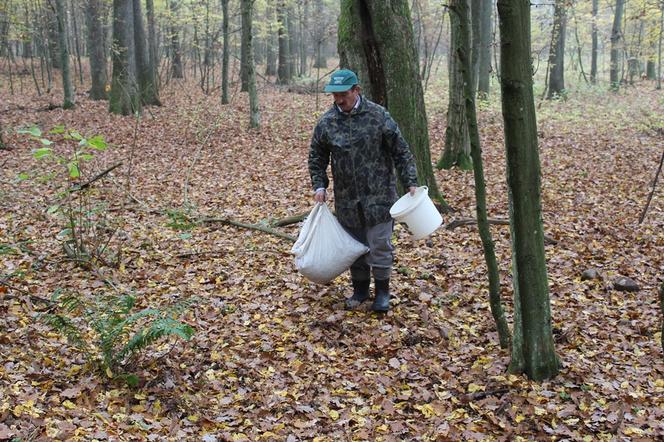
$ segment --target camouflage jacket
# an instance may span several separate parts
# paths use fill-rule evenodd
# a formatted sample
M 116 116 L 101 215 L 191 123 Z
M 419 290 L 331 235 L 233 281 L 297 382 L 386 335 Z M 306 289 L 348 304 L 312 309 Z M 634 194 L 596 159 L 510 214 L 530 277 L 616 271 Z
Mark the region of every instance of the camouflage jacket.
M 417 176 L 414 158 L 396 123 L 383 107 L 362 97 L 360 105 L 349 113 L 342 113 L 335 104 L 321 117 L 314 131 L 310 147 L 308 165 L 314 190 L 328 187 L 329 182 L 327 168 L 331 161 L 331 167 L 334 184 L 335 208 L 339 221 L 348 227 L 357 228 L 363 225 L 372 226 L 390 220 L 389 209 L 397 199 L 395 168 L 404 187 L 417 186 Z

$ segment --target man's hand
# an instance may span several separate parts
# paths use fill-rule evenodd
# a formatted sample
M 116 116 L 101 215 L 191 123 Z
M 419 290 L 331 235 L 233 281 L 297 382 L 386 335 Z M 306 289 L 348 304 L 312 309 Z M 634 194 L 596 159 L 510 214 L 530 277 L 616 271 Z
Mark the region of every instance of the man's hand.
M 320 203 L 324 203 L 326 199 L 326 192 L 324 189 L 320 189 L 322 190 L 318 190 L 314 195 L 314 198 L 315 202 Z
M 410 186 L 409 189 L 408 189 L 411 196 L 414 196 L 417 189 L 417 187 L 415 186 Z

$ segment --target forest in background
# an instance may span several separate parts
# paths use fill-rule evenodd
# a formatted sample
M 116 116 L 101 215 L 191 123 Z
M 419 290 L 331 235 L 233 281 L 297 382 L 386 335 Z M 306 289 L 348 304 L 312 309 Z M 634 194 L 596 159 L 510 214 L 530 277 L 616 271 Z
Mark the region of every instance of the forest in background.
M 593 2 L 532 4 L 533 75 L 541 175 L 542 216 L 554 341 L 560 364 L 558 375 L 540 382 L 510 371 L 510 350 L 502 347 L 490 312 L 486 265 L 476 223 L 476 182 L 468 166 L 468 133 L 455 140 L 454 117 L 463 129 L 463 79 L 454 71 L 459 20 L 437 2 L 407 1 L 426 111 L 430 165 L 437 166 L 450 151 L 451 164 L 431 171 L 446 205 L 445 226 L 426 241 L 412 242 L 404 225 L 397 226 L 393 310 L 385 316 L 342 310 L 349 283 L 345 275 L 325 287 L 310 283 L 297 274 L 289 251 L 302 217 L 312 206 L 306 162 L 311 130 L 331 100 L 319 90 L 339 63 L 337 25 L 342 9 L 337 1 L 249 2 L 121 1 L 51 2 L 2 0 L 0 70 L 0 208 L 0 440 L 615 440 L 653 440 L 664 435 L 661 286 L 664 269 L 664 208 L 658 175 L 664 148 L 664 110 L 659 53 L 663 5 L 652 2 L 597 2 L 597 71 L 591 79 Z M 512 262 L 504 127 L 501 109 L 498 24 L 494 8 L 489 35 L 488 91 L 482 91 L 482 50 L 476 48 L 477 112 L 486 187 L 486 202 L 500 275 L 500 295 L 510 327 L 513 323 Z M 134 57 L 134 79 L 115 78 L 118 51 L 112 49 L 114 6 L 130 6 L 145 29 L 131 28 L 145 44 L 146 83 L 140 83 L 140 65 Z M 105 80 L 96 82 L 89 7 L 98 6 Z M 250 17 L 253 58 L 243 57 L 242 32 Z M 113 87 L 139 94 L 114 109 Z M 227 81 L 224 88 L 224 6 L 228 6 Z M 58 44 L 58 9 L 66 19 L 65 55 Z M 256 82 L 243 91 L 242 77 L 248 66 Z M 70 91 L 63 80 L 65 59 L 71 67 Z

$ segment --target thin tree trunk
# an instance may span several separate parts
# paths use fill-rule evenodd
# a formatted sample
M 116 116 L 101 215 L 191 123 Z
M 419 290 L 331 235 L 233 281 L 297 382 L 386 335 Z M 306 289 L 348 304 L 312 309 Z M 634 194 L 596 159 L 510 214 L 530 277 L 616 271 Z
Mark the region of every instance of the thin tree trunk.
M 284 0 L 280 0 L 277 5 L 278 39 L 278 59 L 277 84 L 288 84 L 291 78 L 291 74 L 289 71 L 289 57 L 290 59 L 287 30 L 287 17 L 285 1 Z
M 514 328 L 510 371 L 514 373 L 525 372 L 530 379 L 541 380 L 553 377 L 558 373 L 559 362 L 555 352 L 551 323 L 551 318 L 541 213 L 540 184 L 540 166 L 537 142 L 537 128 L 532 83 L 530 27 L 530 2 L 526 0 L 498 0 L 501 43 L 501 75 L 502 109 L 504 124 L 512 249 L 512 266 L 514 293 Z
M 242 38 L 247 51 L 245 61 L 246 65 L 245 67 L 247 74 L 250 109 L 250 128 L 260 128 L 260 114 L 258 102 L 258 98 L 256 88 L 256 79 L 252 43 L 252 19 L 254 0 L 241 0 L 242 16 Z
M 70 73 L 69 54 L 67 42 L 67 24 L 66 17 L 65 0 L 56 0 L 58 35 L 58 39 L 60 54 L 60 63 L 62 67 L 62 77 L 64 93 L 63 108 L 66 109 L 70 109 L 74 107 L 74 99 Z
M 274 40 L 278 40 L 277 31 L 275 24 L 275 7 L 273 3 L 269 3 L 267 7 L 266 14 L 269 25 L 268 26 L 266 40 L 266 55 L 265 76 L 273 76 L 277 75 L 277 50 L 275 50 L 279 43 Z
M 156 31 L 155 16 L 154 4 L 153 0 L 146 0 L 146 11 L 148 27 L 148 44 L 149 64 L 148 68 L 149 72 L 151 85 L 154 89 L 154 104 L 160 104 L 159 93 L 159 49 Z
M 656 89 L 661 91 L 662 87 L 662 42 L 664 38 L 664 1 L 661 2 L 660 19 L 660 26 L 658 44 L 658 63 L 657 76 Z
M 597 84 L 597 71 L 598 49 L 598 33 L 597 20 L 599 0 L 592 0 L 592 21 L 591 36 L 592 40 L 591 59 L 591 65 L 590 80 L 591 84 Z
M 222 89 L 221 104 L 229 104 L 229 45 L 230 44 L 229 37 L 229 16 L 228 6 L 229 0 L 221 0 L 222 12 L 222 28 L 223 38 L 222 61 Z
M 179 4 L 179 0 L 169 0 L 169 6 L 173 21 L 170 28 L 170 44 L 171 66 L 171 74 L 173 78 L 180 79 L 184 77 L 181 50 L 179 38 L 179 25 L 174 21 L 178 19 Z
M 491 60 L 492 44 L 492 20 L 493 4 L 492 0 L 481 0 L 481 7 L 480 30 L 480 49 L 479 58 L 478 81 L 478 97 L 481 99 L 487 99 L 490 91 Z
M 485 260 L 487 265 L 489 285 L 490 308 L 496 324 L 501 348 L 508 349 L 511 337 L 509 329 L 500 298 L 500 283 L 498 267 L 494 246 L 489 227 L 486 205 L 486 195 L 479 132 L 477 122 L 475 99 L 475 91 L 472 87 L 471 71 L 472 67 L 468 54 L 470 47 L 470 29 L 468 21 L 467 0 L 452 0 L 451 6 L 460 17 L 458 54 L 464 83 L 464 90 L 466 117 L 469 127 L 470 140 L 474 174 L 477 219 L 478 227 L 483 246 Z
M 551 44 L 549 52 L 549 75 L 547 99 L 559 98 L 563 93 L 565 89 L 564 80 L 564 67 L 565 45 L 566 23 L 565 0 L 556 0 L 555 5 Z
M 242 12 L 241 17 L 242 35 L 240 49 L 240 66 L 241 92 L 248 92 L 248 74 L 247 70 L 248 58 L 248 51 L 247 44 L 251 39 L 244 38 L 246 28 L 251 28 L 251 23 L 247 23 L 246 20 L 251 18 Z M 242 5 L 243 9 L 245 4 L 243 1 Z
M 82 65 L 81 58 L 81 45 L 79 35 L 77 16 L 77 12 L 75 8 L 76 3 L 72 0 L 71 4 L 72 6 L 72 20 L 73 28 L 74 44 L 76 52 L 76 57 L 78 66 L 79 80 L 79 84 L 83 84 L 84 82 Z
M 620 78 L 619 73 L 621 61 L 621 54 L 624 48 L 621 44 L 622 38 L 621 24 L 624 6 L 624 0 L 616 0 L 615 10 L 611 36 L 610 67 L 610 89 L 614 91 L 618 91 L 620 84 Z
M 477 93 L 479 76 L 479 62 L 481 42 L 481 23 L 482 3 L 486 0 L 470 0 L 470 18 L 471 16 L 470 42 L 471 82 L 471 86 L 474 93 Z
M 134 39 L 136 67 L 138 83 L 142 104 L 147 105 L 160 105 L 157 95 L 156 86 L 153 82 L 155 77 L 150 68 L 149 54 L 147 45 L 147 41 L 142 13 L 141 0 L 133 0 Z
M 309 6 L 309 0 L 304 0 L 303 5 L 299 5 L 300 9 L 299 32 L 299 40 L 300 68 L 299 70 L 300 76 L 307 76 L 307 57 L 306 44 L 305 33 L 308 28 Z

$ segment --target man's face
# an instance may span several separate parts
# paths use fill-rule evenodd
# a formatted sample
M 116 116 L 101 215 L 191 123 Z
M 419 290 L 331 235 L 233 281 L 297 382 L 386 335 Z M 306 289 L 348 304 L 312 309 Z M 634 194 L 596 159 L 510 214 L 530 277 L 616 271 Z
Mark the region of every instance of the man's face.
M 359 95 L 359 87 L 354 87 L 348 91 L 342 92 L 338 92 L 332 93 L 335 103 L 342 111 L 346 112 L 350 112 L 355 104 L 356 100 Z

